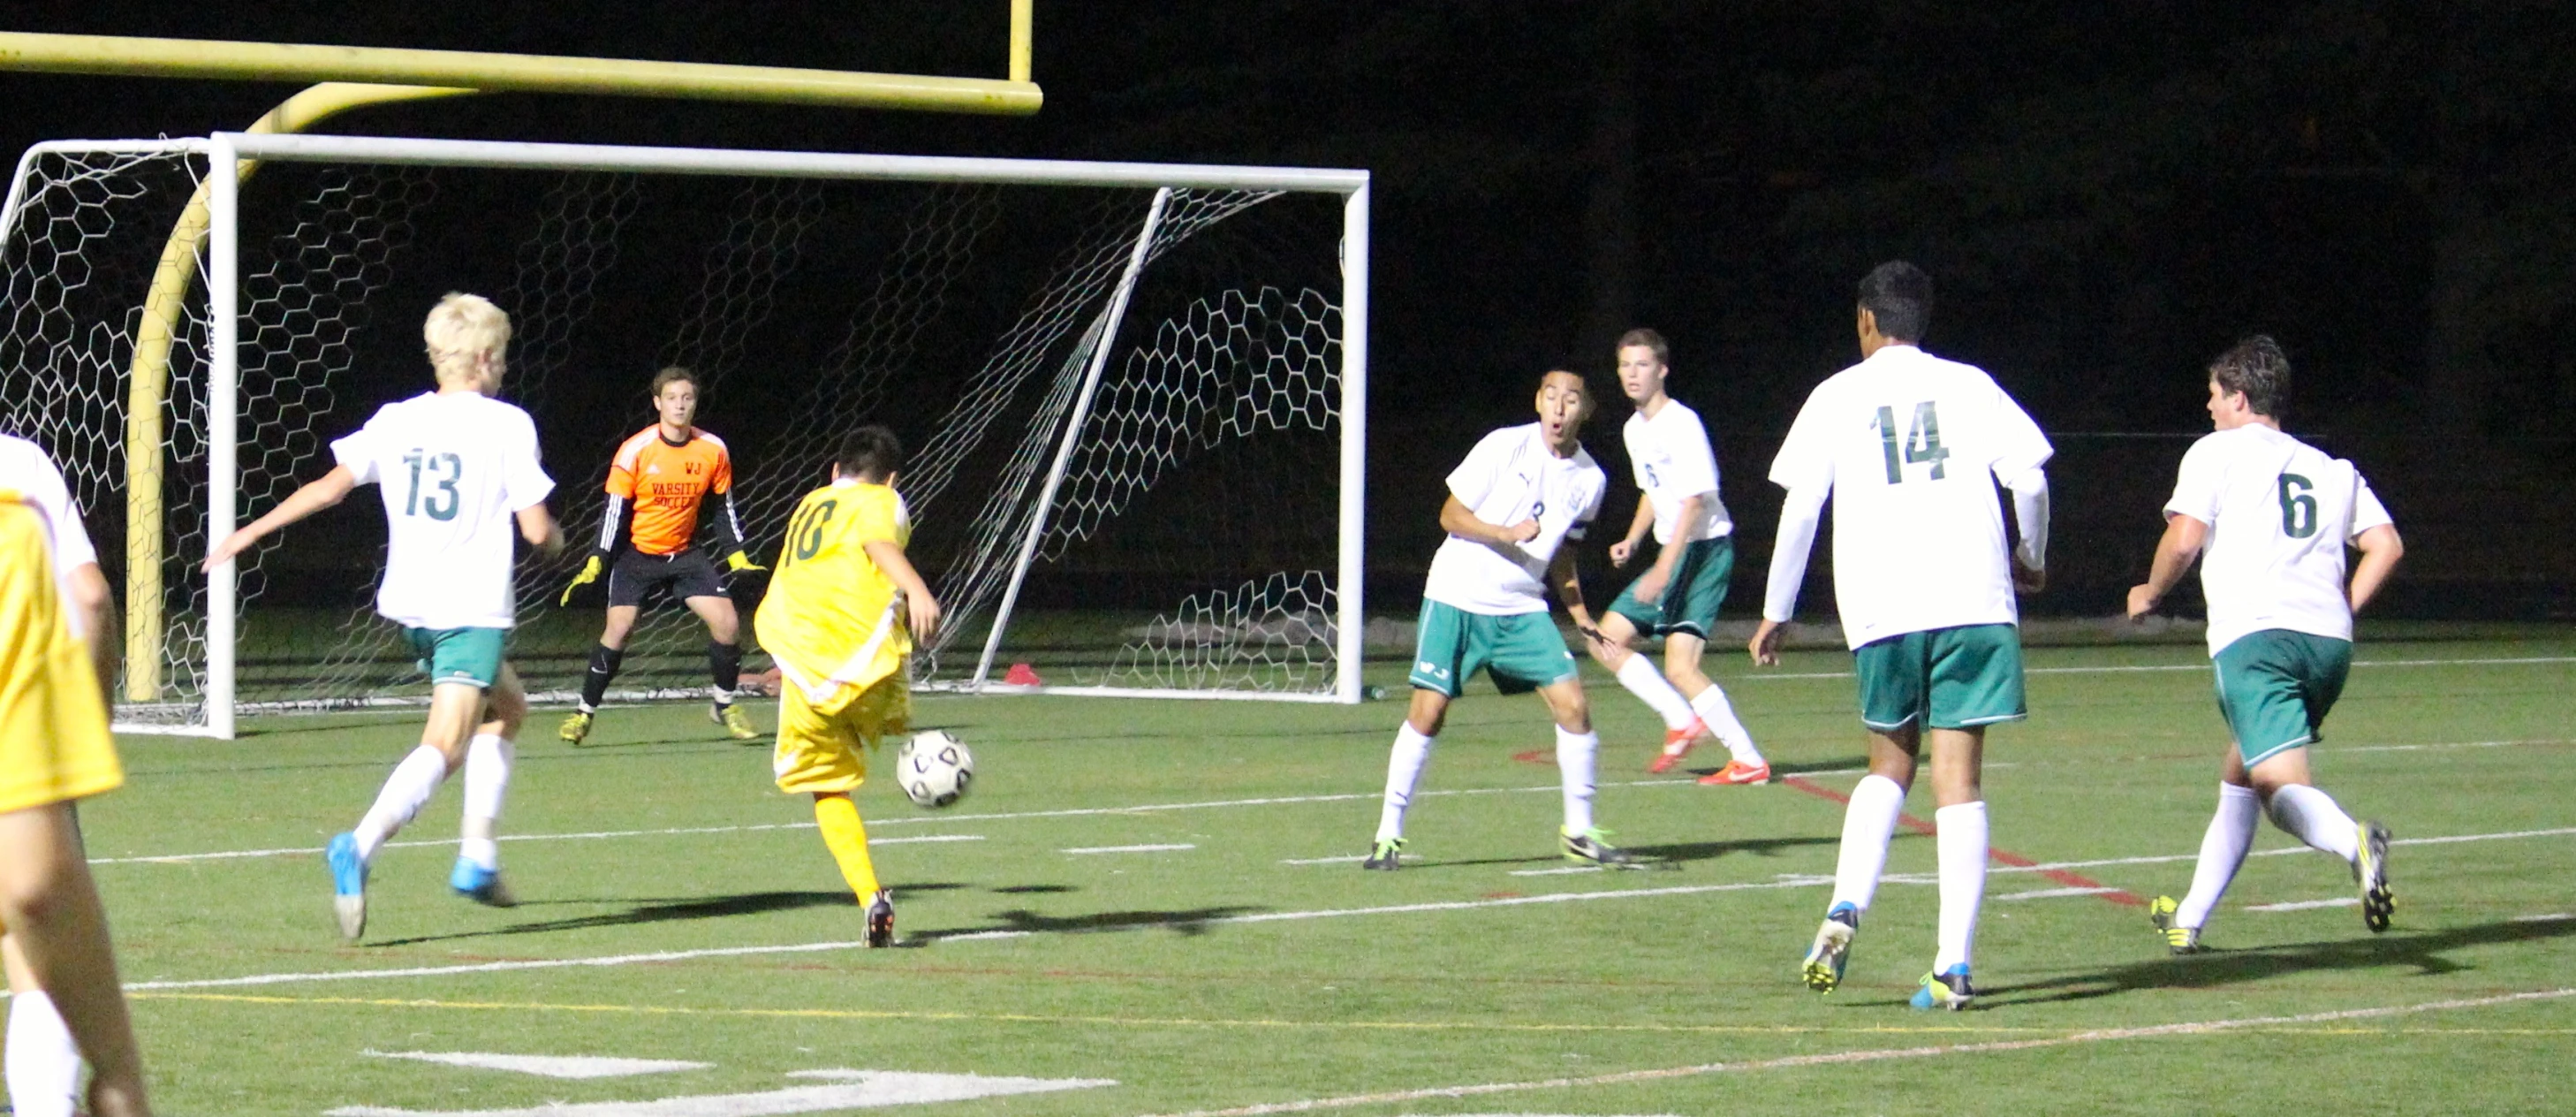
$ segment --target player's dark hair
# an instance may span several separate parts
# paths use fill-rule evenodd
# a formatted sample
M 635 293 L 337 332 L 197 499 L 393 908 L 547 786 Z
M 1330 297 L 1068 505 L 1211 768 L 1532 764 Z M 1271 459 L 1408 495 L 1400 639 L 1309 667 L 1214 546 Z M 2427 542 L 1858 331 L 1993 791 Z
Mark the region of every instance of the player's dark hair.
M 1655 330 L 1641 327 L 1628 330 L 1621 335 L 1615 348 L 1620 349 L 1635 346 L 1647 347 L 1652 351 L 1658 364 L 1669 365 L 1669 346 L 1665 337 Z
M 1932 280 L 1920 269 L 1906 261 L 1890 261 L 1874 267 L 1858 284 L 1858 306 L 1873 313 L 1879 334 L 1895 342 L 1920 342 L 1927 328 L 1934 302 Z
M 903 467 L 904 452 L 898 437 L 889 429 L 881 425 L 866 425 L 853 430 L 842 438 L 835 461 L 837 474 L 875 483 L 883 483 Z
M 2245 395 L 2250 410 L 2255 414 L 2276 419 L 2280 418 L 2289 398 L 2291 382 L 2291 364 L 2284 351 L 2270 335 L 2258 334 L 2244 339 L 2212 361 L 2209 367 L 2211 377 L 2223 391 Z
M 691 369 L 680 366 L 670 366 L 659 371 L 652 380 L 649 391 L 649 397 L 658 400 L 664 389 L 671 384 L 677 382 L 688 382 L 694 389 L 704 390 L 696 375 Z

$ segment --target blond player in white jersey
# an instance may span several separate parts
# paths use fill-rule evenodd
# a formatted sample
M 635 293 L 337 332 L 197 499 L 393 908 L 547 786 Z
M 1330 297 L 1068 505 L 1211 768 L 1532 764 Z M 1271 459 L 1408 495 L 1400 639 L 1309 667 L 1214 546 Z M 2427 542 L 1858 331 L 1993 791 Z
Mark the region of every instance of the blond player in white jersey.
M 1769 479 L 1787 490 L 1761 625 L 1749 648 L 1757 665 L 1776 665 L 1780 626 L 1791 619 L 1825 499 L 1834 504 L 1833 568 L 1841 623 L 1854 656 L 1871 766 L 1849 797 L 1832 900 L 1801 971 L 1810 988 L 1828 993 L 1839 983 L 1856 929 L 1870 904 L 1925 738 L 1929 738 L 1936 813 L 1940 907 L 1934 963 L 1912 1000 L 1916 1008 L 1964 1008 L 1971 998 L 1971 957 L 1988 853 L 1988 820 L 1980 784 L 1985 727 L 2025 717 L 2015 591 L 2035 592 L 2043 579 L 2047 514 L 2046 463 L 2053 449 L 2026 413 L 1981 369 L 1929 355 L 1918 347 L 1933 307 L 1931 279 L 1910 263 L 1882 263 L 1859 283 L 1856 329 L 1864 361 L 1820 383 L 1803 406 L 1772 467 Z M 2011 491 L 2021 543 L 2009 556 L 1996 483 Z
M 1568 860 L 1593 865 L 1627 865 L 1630 855 L 1607 845 L 1593 820 L 1594 773 L 1598 747 L 1576 663 L 1549 615 L 1545 589 L 1552 584 L 1579 628 L 1592 628 L 1567 540 L 1579 540 L 1600 507 L 1607 478 L 1579 442 L 1579 429 L 1593 405 L 1581 376 L 1559 369 L 1544 374 L 1535 399 L 1539 422 L 1491 431 L 1447 478 L 1449 493 L 1439 517 L 1447 537 L 1435 555 L 1426 583 L 1410 682 L 1413 688 L 1408 713 L 1391 750 L 1379 828 L 1363 869 L 1388 872 L 1399 868 L 1406 815 L 1449 705 L 1474 673 L 1483 669 L 1505 694 L 1537 691 L 1553 714 L 1564 815 L 1559 849 Z
M 1728 589 L 1734 564 L 1733 523 L 1720 497 L 1718 467 L 1712 446 L 1697 412 L 1667 394 L 1669 344 L 1656 330 L 1639 328 L 1621 336 L 1616 351 L 1621 389 L 1636 409 L 1621 430 L 1641 499 L 1625 537 L 1609 548 L 1613 568 L 1627 568 L 1651 528 L 1659 547 L 1655 561 L 1609 604 L 1597 629 L 1585 629 L 1587 649 L 1626 689 L 1658 713 L 1668 730 L 1661 752 L 1649 763 L 1649 773 L 1660 774 L 1676 767 L 1700 737 L 1714 735 L 1732 752 L 1730 763 L 1698 782 L 1716 785 L 1769 783 L 1771 771 L 1720 687 L 1701 670 L 1703 652 Z M 1664 640 L 1664 667 L 1660 673 L 1631 644 L 1639 636 Z
M 79 1110 L 102 1115 L 147 1112 L 141 1068 L 101 907 L 83 850 L 74 804 L 122 785 L 123 772 L 108 732 L 105 694 L 114 677 L 113 602 L 65 478 L 40 448 L 19 438 L 0 436 L 0 930 L 10 996 L 4 1072 L 12 1112 L 27 1117 L 69 1117 Z M 94 1075 L 85 1092 L 80 1079 L 85 1053 Z
M 2185 454 L 2147 582 L 2130 590 L 2126 610 L 2133 619 L 2146 616 L 2199 557 L 2218 701 L 2234 742 L 2223 756 L 2218 808 L 2205 834 L 2190 890 L 2181 902 L 2160 895 L 2150 907 L 2151 920 L 2173 954 L 2196 952 L 2202 930 L 2247 855 L 2262 812 L 2300 841 L 2348 862 L 2361 895 L 2365 927 L 2385 932 L 2394 908 L 2385 865 L 2390 832 L 2378 822 L 2357 823 L 2312 782 L 2308 752 L 2344 685 L 2351 661 L 2354 616 L 2375 595 L 2404 553 L 2390 516 L 2355 467 L 2283 433 L 2278 423 L 2290 389 L 2291 364 L 2273 338 L 2257 334 L 2232 348 L 2210 365 L 2207 408 L 2215 428 Z M 2361 555 L 2346 581 L 2347 546 Z
M 536 432 L 525 411 L 497 399 L 511 327 L 505 313 L 482 297 L 450 293 L 429 313 L 423 331 L 438 390 L 382 407 L 360 430 L 331 444 L 336 467 L 215 547 L 207 568 L 244 551 L 262 537 L 343 500 L 358 484 L 379 484 L 389 533 L 387 565 L 376 602 L 379 614 L 401 626 L 432 683 L 432 701 L 420 745 L 399 764 L 355 830 L 334 837 L 326 850 L 340 929 L 352 941 L 364 933 L 366 879 L 373 857 L 460 765 L 464 772 L 462 839 L 450 886 L 457 894 L 494 907 L 516 903 L 499 876 L 495 835 L 526 702 L 519 680 L 503 658 L 504 637 L 515 620 L 512 531 L 551 555 L 563 544 L 544 502 L 554 485 L 541 466 Z

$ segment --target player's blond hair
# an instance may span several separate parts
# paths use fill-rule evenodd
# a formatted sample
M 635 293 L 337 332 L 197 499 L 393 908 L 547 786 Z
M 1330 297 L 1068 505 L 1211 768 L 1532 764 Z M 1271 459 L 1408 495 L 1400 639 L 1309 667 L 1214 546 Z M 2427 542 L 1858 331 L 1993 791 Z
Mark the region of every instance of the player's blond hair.
M 488 354 L 499 360 L 512 334 L 508 315 L 488 299 L 472 294 L 449 292 L 431 309 L 424 323 L 423 332 L 426 351 L 435 371 L 443 379 L 452 371 L 470 371 L 477 358 Z

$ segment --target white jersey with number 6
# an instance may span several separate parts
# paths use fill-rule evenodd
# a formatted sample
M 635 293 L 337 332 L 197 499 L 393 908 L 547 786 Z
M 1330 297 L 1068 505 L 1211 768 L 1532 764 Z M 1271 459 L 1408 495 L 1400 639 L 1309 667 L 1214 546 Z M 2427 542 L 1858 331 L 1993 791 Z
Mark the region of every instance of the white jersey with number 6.
M 1632 414 L 1622 428 L 1623 442 L 1633 464 L 1634 480 L 1652 509 L 1654 538 L 1661 544 L 1688 543 L 1730 535 L 1733 525 L 1719 493 L 1719 472 L 1711 442 L 1697 413 L 1677 400 L 1668 399 L 1652 419 L 1641 413 Z M 1679 514 L 1682 502 L 1696 495 L 1703 500 L 1694 523 L 1681 524 Z
M 379 484 L 389 530 L 388 559 L 376 601 L 379 614 L 396 623 L 417 628 L 511 627 L 515 614 L 511 565 L 516 531 L 513 513 L 544 501 L 554 484 L 542 469 L 534 424 L 521 408 L 471 392 L 429 393 L 382 407 L 360 430 L 332 443 L 333 456 L 361 484 Z
M 2269 426 L 2252 424 L 2202 436 L 2185 455 L 2167 513 L 2188 516 L 2210 527 L 2200 568 L 2208 613 L 2208 646 L 2213 655 L 2249 632 L 2283 629 L 2350 641 L 2353 620 L 2344 586 L 2347 542 L 2393 520 L 2351 462 L 2333 457 Z
M 1563 539 L 1582 539 L 1584 527 L 1599 513 L 1607 476 L 1579 445 L 1570 457 L 1558 458 L 1547 446 L 1537 423 L 1496 430 L 1483 438 L 1447 479 L 1449 491 L 1481 521 L 1502 526 L 1537 519 L 1540 531 L 1535 538 L 1518 544 L 1491 545 L 1451 535 L 1436 552 L 1426 582 L 1425 597 L 1482 616 L 1547 612 L 1542 578 Z
M 1911 345 L 1886 345 L 1865 360 L 1821 382 L 1803 406 L 1770 470 L 1769 479 L 1785 489 L 1829 487 L 1833 512 L 1833 565 L 1840 618 L 1850 647 L 1912 632 L 1991 623 L 2018 623 L 1997 484 L 2015 481 L 2047 462 L 2054 451 L 2034 422 L 1982 369 L 1932 356 Z

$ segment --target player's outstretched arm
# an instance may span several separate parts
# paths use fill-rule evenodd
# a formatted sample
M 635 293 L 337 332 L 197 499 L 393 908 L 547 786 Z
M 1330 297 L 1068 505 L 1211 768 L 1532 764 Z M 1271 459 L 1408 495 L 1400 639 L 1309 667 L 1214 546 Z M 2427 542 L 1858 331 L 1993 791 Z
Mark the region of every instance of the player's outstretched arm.
M 1539 523 L 1534 517 L 1509 525 L 1488 524 L 1480 519 L 1452 494 L 1446 500 L 1440 514 L 1440 524 L 1444 531 L 1468 540 L 1495 546 L 1515 544 L 1533 539 L 1539 534 Z
M 2401 537 L 2392 524 L 2383 523 L 2362 533 L 2352 544 L 2361 552 L 2361 559 L 2354 567 L 2349 590 L 2350 609 L 2356 614 L 2375 596 L 2402 557 L 2404 549 Z
M 864 544 L 865 552 L 905 595 L 908 627 L 915 642 L 927 641 L 936 632 L 941 615 L 941 606 L 899 545 L 889 540 L 872 540 Z
M 1548 580 L 1578 631 L 1588 640 L 1597 641 L 1605 640 L 1583 599 L 1578 564 L 1572 547 L 1562 547 L 1551 561 Z
M 1824 504 L 1831 491 L 1828 484 L 1794 487 L 1786 495 L 1766 583 L 1763 619 L 1747 650 L 1757 666 L 1777 666 L 1781 629 L 1793 616 L 1821 519 Z
M 2012 497 L 2019 542 L 2012 556 L 2014 585 L 2021 593 L 2036 593 L 2045 587 L 2045 558 L 2049 531 L 2050 495 L 2044 471 L 2034 468 L 2005 483 Z
M 2205 544 L 2209 525 L 2191 516 L 2169 512 L 2167 530 L 2160 540 L 2152 562 L 2149 580 L 2129 591 L 2126 611 L 2130 619 L 2134 620 L 2147 616 L 2181 578 Z
M 339 503 L 357 486 L 355 476 L 345 465 L 336 466 L 322 477 L 301 487 L 268 513 L 216 543 L 200 570 L 210 573 L 222 563 L 235 557 L 265 536 Z

